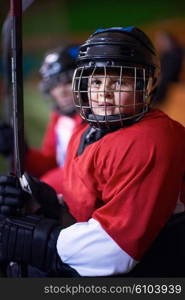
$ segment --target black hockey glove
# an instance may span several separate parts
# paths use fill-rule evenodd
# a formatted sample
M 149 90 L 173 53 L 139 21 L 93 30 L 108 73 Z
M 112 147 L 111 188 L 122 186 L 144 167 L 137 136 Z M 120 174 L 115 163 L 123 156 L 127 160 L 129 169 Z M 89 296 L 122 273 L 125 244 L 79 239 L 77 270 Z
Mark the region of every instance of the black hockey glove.
M 5 157 L 10 155 L 13 154 L 13 142 L 14 144 L 13 130 L 11 126 L 1 121 L 0 124 L 0 153 L 5 156 Z
M 7 216 L 13 215 L 17 215 L 20 211 L 20 210 L 23 206 L 25 200 L 25 196 L 26 196 L 21 187 L 18 178 L 12 175 L 7 175 L 9 176 L 0 176 L 0 215 Z
M 60 214 L 60 210 L 61 206 L 58 201 L 57 195 L 53 188 L 45 183 L 38 180 L 37 178 L 30 176 L 26 172 L 23 177 L 26 181 L 27 187 L 25 192 L 22 187 L 18 178 L 12 175 L 4 176 L 0 176 L 0 214 L 5 216 L 16 215 L 27 201 L 33 200 L 37 202 L 41 207 L 41 211 L 44 216 L 52 218 L 58 218 Z
M 56 245 L 59 234 L 62 228 L 58 224 L 55 220 L 32 215 L 33 216 L 15 217 L 8 217 L 10 218 L 1 217 L 0 222 L 0 262 L 2 263 L 11 261 L 26 265 L 28 264 L 41 270 L 48 273 L 48 275 L 54 277 L 58 276 L 67 277 L 79 277 L 80 275 L 73 269 L 69 266 L 63 263 L 58 255 Z

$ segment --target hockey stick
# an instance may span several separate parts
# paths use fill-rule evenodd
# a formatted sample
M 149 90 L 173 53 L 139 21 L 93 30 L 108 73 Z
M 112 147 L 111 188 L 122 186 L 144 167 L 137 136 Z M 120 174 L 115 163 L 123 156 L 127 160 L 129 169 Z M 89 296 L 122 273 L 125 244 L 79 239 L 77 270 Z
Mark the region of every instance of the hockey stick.
M 3 77 L 3 113 L 6 123 L 12 124 L 12 117 L 10 113 L 13 109 L 13 117 L 14 139 L 14 161 L 16 165 L 15 167 L 16 173 L 19 177 L 23 172 L 24 139 L 24 128 L 23 105 L 23 86 L 22 63 L 22 14 L 35 0 L 21 0 L 14 1 L 10 0 L 10 10 L 8 15 L 3 25 L 2 32 L 2 55 Z M 10 157 L 10 171 L 13 165 L 11 157 Z M 12 84 L 12 95 L 11 96 L 11 89 L 11 82 Z M 13 95 L 13 102 L 12 100 L 12 96 Z
M 11 39 L 11 34 L 12 18 L 9 12 L 3 24 L 2 29 L 2 57 L 3 77 L 3 91 L 4 111 L 4 115 L 7 122 L 9 121 L 9 115 L 10 107 L 9 109 L 10 95 L 10 84 L 11 80 L 10 63 L 9 65 L 10 59 L 10 53 L 11 47 L 10 43 Z M 22 12 L 23 12 L 35 1 L 33 0 L 23 0 L 22 5 Z
M 14 142 L 14 156 L 15 172 L 18 178 L 21 178 L 24 172 L 24 118 L 23 95 L 23 78 L 22 55 L 22 0 L 10 0 L 10 16 L 12 25 L 11 28 L 11 47 L 12 55 L 11 60 L 12 82 L 12 89 L 13 111 L 13 120 Z
M 12 82 L 12 89 L 13 111 L 13 121 L 14 143 L 14 154 L 15 174 L 20 180 L 21 185 L 23 189 L 27 192 L 31 193 L 31 191 L 24 175 L 24 148 L 25 150 L 24 141 L 24 116 L 23 93 L 23 69 L 22 40 L 22 0 L 10 0 L 10 11 L 11 33 L 11 60 Z M 24 9 L 26 9 L 33 1 L 24 1 Z
M 23 94 L 23 82 L 22 51 L 22 0 L 10 0 L 10 12 L 11 34 L 11 60 L 12 82 L 12 89 L 13 111 L 13 121 L 14 143 L 14 156 L 15 172 L 19 180 L 22 176 L 24 171 L 24 119 Z M 21 265 L 21 277 L 27 277 L 27 265 Z M 14 265 L 14 262 L 9 263 Z
M 5 29 L 9 29 L 9 39 L 5 40 L 6 51 L 8 51 L 5 57 L 8 61 L 9 55 L 8 56 L 9 49 L 9 40 L 11 47 L 11 71 L 12 93 L 13 121 L 14 143 L 14 154 L 15 174 L 21 181 L 23 177 L 24 171 L 24 117 L 23 94 L 23 71 L 22 40 L 22 0 L 10 0 L 10 13 L 8 19 L 4 22 L 3 32 Z M 27 273 L 27 265 L 21 265 L 21 277 L 26 277 Z M 24 9 L 28 7 L 33 1 L 24 1 Z M 8 88 L 8 81 L 7 86 Z M 8 68 L 8 62 L 7 65 Z

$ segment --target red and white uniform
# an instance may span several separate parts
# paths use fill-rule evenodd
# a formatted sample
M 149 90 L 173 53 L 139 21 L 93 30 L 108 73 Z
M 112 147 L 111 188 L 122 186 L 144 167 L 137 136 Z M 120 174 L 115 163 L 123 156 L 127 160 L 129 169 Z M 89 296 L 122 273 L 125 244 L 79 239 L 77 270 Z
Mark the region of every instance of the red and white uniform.
M 51 185 L 58 193 L 62 193 L 60 188 L 61 184 L 61 175 L 63 167 L 67 149 L 68 144 L 71 136 L 75 130 L 82 121 L 81 117 L 77 114 L 73 117 L 64 116 L 57 113 L 52 113 L 50 117 L 50 121 L 44 137 L 41 149 L 36 149 L 32 148 L 28 150 L 25 161 L 25 165 L 27 172 L 33 175 L 41 178 L 41 180 Z
M 76 218 L 77 223 L 61 231 L 57 243 L 57 250 L 63 262 L 68 264 L 75 269 L 83 276 L 104 276 L 129 272 L 143 256 L 177 207 L 179 211 L 184 211 L 185 203 L 182 192 L 185 169 L 185 128 L 157 109 L 145 114 L 143 119 L 129 127 L 120 129 L 103 137 L 99 140 L 87 146 L 82 154 L 78 157 L 77 152 L 82 134 L 87 128 L 87 124 L 73 135 L 70 141 L 63 174 L 62 187 L 65 201 L 71 213 Z

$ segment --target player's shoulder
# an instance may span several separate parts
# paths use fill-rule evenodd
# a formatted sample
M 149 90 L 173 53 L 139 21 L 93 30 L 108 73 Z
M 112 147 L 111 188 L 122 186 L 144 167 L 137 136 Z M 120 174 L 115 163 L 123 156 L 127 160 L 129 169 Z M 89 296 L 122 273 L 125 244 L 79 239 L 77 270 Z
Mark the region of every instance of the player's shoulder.
M 185 127 L 183 126 L 178 122 L 169 117 L 169 116 L 160 110 L 158 109 L 154 109 L 147 113 L 146 115 L 143 119 L 142 122 L 138 123 L 138 129 L 140 126 L 140 130 L 144 130 L 142 131 L 147 135 L 151 135 L 155 138 L 160 139 L 164 139 L 164 140 L 168 139 L 173 140 L 177 139 L 182 138 L 185 140 Z
M 165 126 L 168 126 L 173 127 L 178 130 L 184 132 L 185 128 L 183 125 L 178 122 L 174 120 L 164 112 L 161 110 L 156 108 L 154 109 L 150 109 L 152 110 L 147 113 L 146 113 L 144 118 L 143 119 L 144 121 L 148 123 L 155 124 L 155 128 L 157 128 L 163 125 L 165 129 Z
M 159 138 L 163 136 L 166 137 L 170 136 L 168 137 L 174 138 L 175 135 L 185 135 L 185 129 L 181 124 L 176 121 L 172 119 L 166 114 L 160 110 L 158 109 L 152 109 L 152 110 L 145 114 L 145 116 L 140 121 L 129 127 L 127 129 L 128 134 L 130 133 L 136 137 L 146 136 L 147 137 L 152 136 L 154 139 L 155 137 Z
M 143 144 L 141 145 L 148 144 L 159 144 L 159 145 L 163 144 L 174 143 L 180 140 L 184 140 L 185 144 L 185 129 L 182 125 L 168 117 L 166 114 L 159 110 L 156 109 L 149 112 L 138 122 L 132 125 L 118 130 L 114 132 L 107 135 L 104 140 L 105 147 L 109 145 L 114 148 L 118 148 L 123 147 L 130 145 Z
M 138 164 L 144 164 L 148 159 L 148 158 L 162 161 L 171 160 L 175 161 L 177 152 L 179 157 L 184 161 L 185 145 L 185 137 L 184 128 L 179 124 L 171 119 L 160 111 L 152 111 L 147 113 L 143 119 L 136 123 L 126 128 L 120 129 L 112 133 L 108 134 L 100 140 L 99 148 L 99 152 L 101 159 L 109 159 L 114 165 L 121 166 L 123 159 L 129 159 L 129 161 L 134 161 Z

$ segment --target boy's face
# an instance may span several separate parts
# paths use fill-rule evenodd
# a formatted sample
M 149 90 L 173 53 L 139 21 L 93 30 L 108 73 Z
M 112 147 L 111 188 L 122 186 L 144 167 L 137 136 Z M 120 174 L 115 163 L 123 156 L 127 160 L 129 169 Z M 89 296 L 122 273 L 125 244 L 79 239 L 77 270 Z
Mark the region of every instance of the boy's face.
M 57 104 L 61 109 L 61 110 L 66 111 L 72 107 L 74 107 L 72 91 L 72 88 L 71 83 L 60 83 L 60 84 L 53 88 L 50 92 L 50 93 L 52 97 L 56 102 Z
M 140 90 L 136 91 L 135 86 L 135 81 L 133 77 L 122 77 L 120 80 L 120 76 L 114 74 L 110 74 L 105 77 L 102 73 L 89 77 L 88 87 L 88 91 L 89 103 L 91 107 L 93 113 L 96 115 L 104 116 L 124 114 L 130 116 L 134 115 L 134 114 L 139 112 L 143 107 L 143 91 Z

